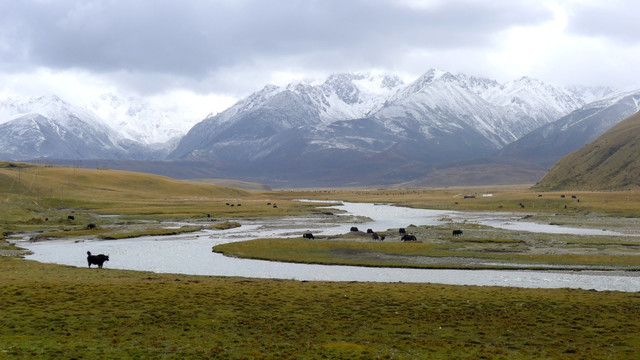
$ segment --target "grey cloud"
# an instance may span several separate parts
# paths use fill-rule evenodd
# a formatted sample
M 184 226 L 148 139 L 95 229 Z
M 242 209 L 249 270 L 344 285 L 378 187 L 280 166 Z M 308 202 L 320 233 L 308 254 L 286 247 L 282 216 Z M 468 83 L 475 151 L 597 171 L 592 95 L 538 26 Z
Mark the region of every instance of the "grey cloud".
M 417 48 L 438 50 L 462 47 L 480 48 L 491 44 L 498 33 L 514 25 L 535 24 L 546 20 L 552 15 L 534 1 L 526 3 L 507 1 L 447 1 L 434 8 L 422 10 L 399 5 L 395 1 L 335 0 L 315 1 L 311 0 L 169 1 L 116 0 L 60 1 L 0 1 L 0 66 L 42 66 L 58 69 L 78 68 L 99 72 L 165 73 L 186 77 L 198 78 L 225 68 L 243 66 L 264 62 L 292 62 L 291 65 L 330 67 L 366 64 L 386 66 L 407 51 Z
M 639 44 L 640 23 L 637 16 L 640 12 L 640 2 L 635 1 L 608 1 L 601 4 L 577 4 L 570 12 L 568 30 L 573 33 L 591 37 L 597 36 L 607 38 L 616 42 L 621 42 L 629 44 Z

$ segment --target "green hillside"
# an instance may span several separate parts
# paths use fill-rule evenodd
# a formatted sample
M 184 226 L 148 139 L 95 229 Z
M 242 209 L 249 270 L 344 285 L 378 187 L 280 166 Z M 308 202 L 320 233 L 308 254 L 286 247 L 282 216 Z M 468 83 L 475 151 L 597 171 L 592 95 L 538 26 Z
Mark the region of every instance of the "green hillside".
M 112 214 L 148 216 L 163 218 L 180 218 L 198 216 L 204 216 L 208 213 L 215 214 L 224 214 L 233 211 L 223 204 L 229 201 L 237 201 L 256 196 L 244 190 L 207 184 L 175 180 L 167 177 L 131 172 L 102 169 L 91 169 L 51 166 L 12 162 L 0 162 L 0 231 L 20 231 L 56 229 L 64 225 L 67 230 L 77 227 L 85 226 L 89 223 L 104 223 L 106 219 L 96 214 Z M 68 222 L 66 217 L 73 214 L 76 222 Z M 233 216 L 243 216 L 234 212 Z
M 567 189 L 596 190 L 619 190 L 636 189 L 640 187 L 640 113 L 636 113 L 618 124 L 592 142 L 581 149 L 566 156 L 556 163 L 534 188 L 554 190 Z
M 155 175 L 125 171 L 102 169 L 87 169 L 67 167 L 47 166 L 26 163 L 0 162 L 0 191 L 4 193 L 23 194 L 29 194 L 38 196 L 65 199 L 85 199 L 89 201 L 102 200 L 111 201 L 184 197 L 240 197 L 247 196 L 247 191 L 226 187 L 200 183 L 182 181 Z

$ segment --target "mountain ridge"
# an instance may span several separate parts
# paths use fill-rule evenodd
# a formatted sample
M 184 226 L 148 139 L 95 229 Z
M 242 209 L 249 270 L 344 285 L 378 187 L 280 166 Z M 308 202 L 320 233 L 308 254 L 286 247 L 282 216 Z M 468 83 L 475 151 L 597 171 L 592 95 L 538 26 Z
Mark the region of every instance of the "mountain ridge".
M 365 75 L 337 74 L 318 84 L 290 84 L 284 87 L 268 86 L 242 100 L 223 112 L 207 117 L 182 138 L 169 160 L 209 160 L 221 164 L 240 163 L 265 177 L 276 177 L 283 173 L 291 173 L 290 164 L 296 164 L 298 172 L 291 175 L 292 179 L 303 173 L 322 184 L 330 180 L 332 171 L 341 168 L 345 178 L 357 178 L 356 169 L 360 163 L 377 164 L 369 169 L 358 172 L 363 185 L 380 178 L 379 174 L 390 174 L 410 163 L 426 172 L 436 164 L 489 155 L 543 124 L 549 123 L 584 104 L 584 100 L 566 90 L 527 77 L 504 84 L 492 80 L 432 69 L 406 85 L 398 81 L 389 81 L 387 88 L 365 87 L 357 82 L 367 78 L 369 85 L 375 83 Z M 388 181 L 405 182 L 409 174 L 385 177 Z M 388 153 L 387 159 L 396 158 L 397 163 L 381 162 L 377 154 Z M 394 79 L 378 75 L 378 79 Z M 330 114 L 341 114 L 337 119 Z
M 607 89 L 577 88 L 573 90 L 556 87 L 528 77 L 504 83 L 484 78 L 431 69 L 413 81 L 405 83 L 396 75 L 373 73 L 334 74 L 321 81 L 294 83 L 283 86 L 268 85 L 244 98 L 224 111 L 209 115 L 178 139 L 161 129 L 154 135 L 136 135 L 136 131 L 153 131 L 167 119 L 133 126 L 132 122 L 157 113 L 134 101 L 131 105 L 121 97 L 106 97 L 107 103 L 117 107 L 112 111 L 119 122 L 122 111 L 130 113 L 122 123 L 123 128 L 105 126 L 93 137 L 110 139 L 111 143 L 101 153 L 82 150 L 19 154 L 33 158 L 100 158 L 184 161 L 197 161 L 208 164 L 217 172 L 263 182 L 271 180 L 283 184 L 313 186 L 322 185 L 341 186 L 348 180 L 349 184 L 366 185 L 403 183 L 425 175 L 443 164 L 491 155 L 542 125 L 548 124 L 585 104 L 585 99 L 607 93 Z M 6 119 L 6 114 L 17 109 L 0 102 L 0 122 L 7 133 L 18 134 L 16 118 Z M 57 119 L 49 113 L 41 115 L 69 134 L 79 131 L 65 127 L 68 116 Z M 17 147 L 0 138 L 0 155 L 14 159 Z M 89 124 L 100 123 L 100 119 L 89 107 L 86 116 L 74 115 L 76 119 L 88 118 L 81 127 L 94 128 Z M 25 143 L 37 144 L 39 138 L 53 135 L 35 131 L 33 138 L 21 140 Z M 151 138 L 165 136 L 169 142 L 161 144 L 151 143 Z M 61 137 L 57 143 L 60 149 L 67 147 Z M 64 102 L 58 98 L 49 101 Z

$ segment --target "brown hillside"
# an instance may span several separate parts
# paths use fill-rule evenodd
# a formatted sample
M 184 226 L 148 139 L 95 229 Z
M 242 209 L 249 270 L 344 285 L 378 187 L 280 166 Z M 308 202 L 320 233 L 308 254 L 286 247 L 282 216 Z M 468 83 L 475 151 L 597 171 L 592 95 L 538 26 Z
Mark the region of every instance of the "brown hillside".
M 571 189 L 594 190 L 610 190 L 633 189 L 640 187 L 640 112 L 639 112 L 624 120 L 584 147 L 577 151 L 566 156 L 556 163 L 546 175 L 534 187 L 538 189 Z

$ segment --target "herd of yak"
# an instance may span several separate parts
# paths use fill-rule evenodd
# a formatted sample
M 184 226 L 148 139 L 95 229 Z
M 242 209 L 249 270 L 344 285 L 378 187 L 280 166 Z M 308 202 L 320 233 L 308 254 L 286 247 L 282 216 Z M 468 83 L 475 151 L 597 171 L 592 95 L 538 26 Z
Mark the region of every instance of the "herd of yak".
M 407 234 L 405 228 L 399 228 L 399 233 L 401 236 L 400 241 L 417 241 L 416 236 L 411 234 Z M 379 235 L 371 229 L 367 229 L 366 233 L 371 235 L 372 240 L 384 241 L 386 237 L 385 235 Z M 310 232 L 305 232 L 301 237 L 308 239 L 315 239 L 314 235 Z M 453 230 L 452 236 L 457 237 L 462 236 L 464 231 L 460 230 Z M 356 227 L 351 227 L 350 232 L 359 232 L 359 229 Z
M 91 268 L 91 265 L 97 265 L 99 269 L 103 267 L 104 262 L 109 261 L 109 256 L 104 254 L 92 255 L 90 251 L 87 251 L 87 257 L 88 267 Z M 399 228 L 399 233 L 401 236 L 400 241 L 417 241 L 416 236 L 411 234 L 407 234 L 405 228 Z M 386 237 L 385 235 L 379 235 L 371 229 L 367 229 L 366 233 L 371 235 L 372 240 L 384 241 Z M 314 235 L 310 232 L 305 232 L 301 237 L 308 239 L 315 239 Z M 463 234 L 463 230 L 453 230 L 452 236 L 457 237 Z M 359 229 L 356 227 L 351 227 L 349 232 L 359 232 Z M 68 219 L 73 220 L 72 215 Z M 234 205 L 226 203 L 230 206 L 234 206 Z M 236 205 L 241 207 L 241 204 Z M 276 207 L 275 203 L 273 207 Z M 207 216 L 211 216 L 208 213 Z

